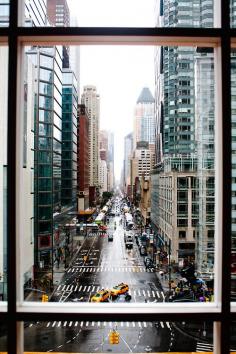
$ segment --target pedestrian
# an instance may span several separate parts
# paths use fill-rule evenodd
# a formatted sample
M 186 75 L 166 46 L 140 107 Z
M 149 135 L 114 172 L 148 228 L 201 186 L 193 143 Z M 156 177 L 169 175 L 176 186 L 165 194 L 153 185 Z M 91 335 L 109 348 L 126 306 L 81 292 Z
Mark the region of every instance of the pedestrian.
M 56 258 L 57 267 L 59 270 L 60 259 L 58 255 Z

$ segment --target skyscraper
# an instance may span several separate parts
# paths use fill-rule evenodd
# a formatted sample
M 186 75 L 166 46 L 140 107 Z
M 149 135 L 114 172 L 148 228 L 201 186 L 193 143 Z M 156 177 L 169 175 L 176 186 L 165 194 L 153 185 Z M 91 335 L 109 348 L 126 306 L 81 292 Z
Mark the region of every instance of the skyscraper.
M 127 193 L 129 185 L 130 187 L 131 185 L 131 173 L 130 162 L 133 150 L 133 133 L 129 133 L 129 134 L 125 136 L 124 141 L 124 185 L 125 193 Z
M 134 144 L 136 147 L 136 143 L 141 141 L 145 141 L 152 144 L 155 142 L 155 132 L 154 109 L 154 99 L 148 87 L 144 87 L 141 92 L 138 98 L 135 109 L 134 126 Z
M 77 103 L 78 99 L 77 94 L 77 81 L 73 72 L 69 69 L 64 68 L 62 77 L 63 81 L 62 92 L 62 165 L 61 198 L 61 202 L 62 206 L 64 206 L 76 208 L 77 200 Z
M 81 99 L 81 103 L 85 105 L 88 111 L 89 121 L 89 168 L 90 172 L 89 181 L 89 185 L 97 187 L 99 186 L 99 134 L 100 112 L 100 97 L 97 91 L 95 86 L 89 85 L 84 87 L 84 90 Z
M 35 191 L 34 189 L 35 207 L 34 219 L 35 235 L 35 270 L 38 274 L 43 273 L 45 269 L 52 270 L 53 263 L 54 227 L 54 217 L 61 209 L 61 170 L 62 114 L 62 58 L 61 47 L 52 47 L 48 48 L 33 48 L 26 53 L 32 58 L 39 73 L 35 79 L 36 91 L 39 94 L 34 98 L 38 100 L 35 107 L 34 138 L 35 160 L 34 169 Z
M 47 0 L 47 13 L 48 19 L 50 24 L 55 26 L 58 27 L 69 27 L 70 25 L 70 14 L 69 7 L 67 1 L 68 0 Z M 63 46 L 63 68 L 69 68 L 70 64 L 69 63 L 69 47 L 67 46 Z
M 47 7 L 46 9 L 47 4 L 46 0 L 25 0 L 25 25 L 35 27 L 46 26 L 47 24 Z
M 207 245 L 212 244 L 212 235 L 214 238 L 214 166 L 212 162 L 214 158 L 214 113 L 212 109 L 214 105 L 214 90 L 212 53 L 207 49 L 188 47 L 168 47 L 157 48 L 156 57 L 156 108 L 156 130 L 157 134 L 156 149 L 156 169 L 152 175 L 152 184 L 153 188 L 151 218 L 159 236 L 163 240 L 163 244 L 171 243 L 171 254 L 173 262 L 193 261 L 197 259 L 196 267 L 202 272 L 203 258 L 196 258 L 205 251 L 204 258 L 208 268 L 212 263 L 212 256 L 207 250 Z M 167 27 L 181 27 L 185 26 L 212 27 L 213 15 L 213 1 L 184 1 L 166 2 L 158 0 L 157 4 L 158 14 L 157 25 Z M 200 203 L 203 208 L 200 214 Z M 209 143 L 205 142 L 209 137 Z
M 89 178 L 90 174 L 89 167 L 89 120 L 88 113 L 87 109 L 84 104 L 80 104 L 78 107 L 78 155 L 77 159 L 78 163 L 77 179 L 78 191 L 78 211 L 82 210 L 83 211 L 89 207 Z

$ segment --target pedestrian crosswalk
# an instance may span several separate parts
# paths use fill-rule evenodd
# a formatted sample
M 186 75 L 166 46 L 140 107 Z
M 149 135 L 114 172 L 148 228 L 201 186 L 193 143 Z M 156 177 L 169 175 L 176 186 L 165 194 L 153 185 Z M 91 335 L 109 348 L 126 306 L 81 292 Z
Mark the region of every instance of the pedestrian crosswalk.
M 67 270 L 67 273 L 85 273 L 85 272 L 89 273 L 108 272 L 155 272 L 155 270 L 151 268 L 152 269 L 146 269 L 145 267 L 141 266 L 122 266 L 118 267 L 100 266 L 78 266 L 74 265 Z
M 59 295 L 59 293 L 84 293 L 93 294 L 102 289 L 103 288 L 99 285 L 79 285 L 81 284 L 73 285 L 75 284 L 70 285 L 64 284 L 60 284 L 56 289 L 56 294 Z M 141 297 L 145 297 L 146 299 L 157 298 L 159 302 L 163 302 L 165 300 L 165 296 L 163 291 L 157 290 L 136 289 L 135 290 L 131 289 L 133 290 L 129 290 L 130 295 L 135 298 L 140 296 Z
M 198 342 L 197 345 L 196 352 L 213 352 L 213 344 L 201 342 Z
M 115 325 L 117 329 L 128 328 L 135 328 L 139 329 L 141 328 L 146 329 L 154 327 L 158 327 L 163 329 L 167 329 L 171 330 L 171 323 L 169 322 L 144 322 L 146 321 L 140 322 L 126 322 L 128 321 L 119 322 L 113 323 L 115 322 L 99 321 L 50 321 L 46 323 L 46 327 L 49 328 L 57 328 L 62 327 L 60 328 L 71 327 L 69 328 L 77 327 L 90 329 L 97 328 L 113 328 Z

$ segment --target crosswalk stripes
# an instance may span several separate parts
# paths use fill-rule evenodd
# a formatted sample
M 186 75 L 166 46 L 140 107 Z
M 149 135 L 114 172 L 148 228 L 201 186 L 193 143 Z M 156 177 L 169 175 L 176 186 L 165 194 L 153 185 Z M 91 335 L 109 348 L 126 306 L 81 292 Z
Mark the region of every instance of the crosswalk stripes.
M 142 266 L 118 267 L 112 267 L 101 265 L 103 266 L 81 266 L 73 265 L 75 266 L 69 268 L 67 271 L 67 273 L 82 273 L 109 272 L 153 272 L 156 270 L 152 269 L 146 269 L 146 268 Z
M 59 284 L 56 290 L 57 294 L 65 294 L 62 296 L 67 296 L 67 297 L 72 293 L 90 293 L 94 294 L 103 288 L 99 285 L 82 285 L 76 284 L 78 285 L 71 284 L 67 285 Z M 163 301 L 165 300 L 165 296 L 163 291 L 142 289 L 132 289 L 128 291 L 132 297 L 139 297 L 139 296 L 151 299 L 156 299 L 156 297 L 159 301 Z
M 83 328 L 83 327 L 87 328 L 94 327 L 92 328 L 98 327 L 102 327 L 100 326 L 111 328 L 114 326 L 114 323 L 110 321 L 111 322 L 89 321 L 55 321 L 51 321 L 46 324 L 47 329 L 48 328 L 55 328 L 53 327 L 59 328 L 59 327 L 63 328 L 70 327 L 70 328 L 77 327 Z M 152 322 L 133 322 L 135 321 L 129 322 L 125 322 L 121 321 L 123 322 L 116 322 L 117 328 L 142 328 L 144 329 L 151 328 L 154 326 Z M 199 342 L 197 344 L 198 353 L 201 348 L 201 351 L 212 351 L 213 347 L 213 345 Z M 159 321 L 158 326 L 164 329 L 164 328 L 171 329 L 170 323 L 168 322 L 160 322 Z M 203 350 L 204 348 L 209 350 Z M 157 325 L 157 323 L 154 324 Z
M 213 352 L 213 344 L 211 344 L 207 343 L 199 342 L 197 344 L 196 352 Z

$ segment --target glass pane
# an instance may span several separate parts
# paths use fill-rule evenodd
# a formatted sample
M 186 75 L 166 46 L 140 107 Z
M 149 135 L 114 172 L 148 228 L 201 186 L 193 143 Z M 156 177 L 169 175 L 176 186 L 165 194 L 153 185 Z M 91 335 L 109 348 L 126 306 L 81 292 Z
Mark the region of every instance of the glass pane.
M 213 27 L 213 0 L 180 0 L 176 1 L 152 0 L 121 0 L 117 1 L 103 0 L 96 1 L 92 0 L 37 0 L 37 1 L 25 0 L 25 26 L 51 26 L 66 27 L 70 26 L 93 27 L 167 27 Z M 64 47 L 64 57 L 65 63 L 69 61 L 69 57 L 68 48 Z
M 9 25 L 9 10 L 10 0 L 0 0 L 0 27 L 8 27 Z
M 7 108 L 8 100 L 7 102 L 8 82 L 8 48 L 0 45 L 0 75 L 1 79 L 0 92 L 0 139 L 1 143 L 0 156 L 0 301 L 7 301 L 7 230 L 6 219 L 7 197 Z
M 50 48 L 26 48 L 25 93 L 25 105 L 24 128 L 26 137 L 24 172 L 28 176 L 25 180 L 25 197 L 29 202 L 24 221 L 27 232 L 25 251 L 28 255 L 24 271 L 25 287 L 25 300 L 42 301 L 42 295 L 47 295 L 50 302 L 151 302 L 214 302 L 214 220 L 215 210 L 214 155 L 214 64 L 213 51 L 208 48 L 174 47 L 155 48 L 151 47 L 126 47 L 82 46 L 80 50 L 81 74 L 71 68 L 63 68 L 62 47 Z M 50 84 L 45 82 L 42 70 L 50 73 Z M 48 86 L 53 88 L 48 96 Z M 87 85 L 93 81 L 98 85 Z
M 213 352 L 213 326 L 212 322 L 191 323 L 187 322 L 164 322 L 160 321 L 154 322 L 147 322 L 141 321 L 137 322 L 73 321 L 66 321 L 30 322 L 25 323 L 25 352 L 58 352 L 62 351 L 68 353 L 78 352 L 87 353 L 104 353 L 109 352 L 130 353 L 128 352 L 141 353 L 151 352 L 160 353 L 182 353 L 189 354 L 197 352 Z

